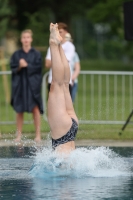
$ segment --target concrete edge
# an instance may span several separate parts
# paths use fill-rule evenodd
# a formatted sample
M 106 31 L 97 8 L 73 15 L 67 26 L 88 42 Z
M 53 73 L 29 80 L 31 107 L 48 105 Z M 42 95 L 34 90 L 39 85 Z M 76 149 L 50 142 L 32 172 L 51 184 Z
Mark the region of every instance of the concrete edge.
M 76 140 L 75 142 L 76 146 L 85 147 L 93 146 L 97 146 L 114 147 L 133 147 L 133 141 L 125 141 L 109 140 Z M 49 143 L 50 145 L 51 141 L 43 140 L 39 143 L 35 143 L 34 140 L 28 140 L 22 141 L 19 143 L 17 143 L 12 140 L 0 140 L 0 147 L 13 146 L 22 146 L 26 147 L 39 146 L 45 146 Z

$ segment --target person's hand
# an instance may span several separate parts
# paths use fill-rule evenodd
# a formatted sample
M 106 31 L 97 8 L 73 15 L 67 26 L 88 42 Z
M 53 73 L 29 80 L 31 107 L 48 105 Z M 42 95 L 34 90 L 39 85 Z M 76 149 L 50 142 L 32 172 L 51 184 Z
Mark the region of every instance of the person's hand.
M 74 84 L 74 80 L 71 80 L 71 86 L 75 85 Z
M 21 59 L 20 58 L 19 63 L 20 68 L 24 68 L 28 66 L 28 63 L 24 60 L 26 59 Z
M 75 77 L 72 76 L 71 81 L 72 79 L 72 85 L 73 85 L 75 81 Z

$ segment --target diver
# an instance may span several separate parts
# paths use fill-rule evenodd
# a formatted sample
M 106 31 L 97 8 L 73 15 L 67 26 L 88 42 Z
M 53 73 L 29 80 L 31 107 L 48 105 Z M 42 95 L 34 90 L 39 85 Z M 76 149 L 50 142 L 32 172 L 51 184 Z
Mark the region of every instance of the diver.
M 61 45 L 62 39 L 62 37 L 60 36 L 57 23 L 55 24 L 51 23 L 50 26 L 50 37 L 49 42 L 51 54 L 52 74 L 52 81 L 49 94 L 48 101 L 48 121 L 50 126 L 51 132 L 52 142 L 52 146 L 57 152 L 62 153 L 68 154 L 69 153 L 73 150 L 75 149 L 75 143 L 74 141 L 77 133 L 78 127 L 78 119 L 75 112 L 69 90 L 69 83 L 71 74 L 70 73 L 70 67 Z

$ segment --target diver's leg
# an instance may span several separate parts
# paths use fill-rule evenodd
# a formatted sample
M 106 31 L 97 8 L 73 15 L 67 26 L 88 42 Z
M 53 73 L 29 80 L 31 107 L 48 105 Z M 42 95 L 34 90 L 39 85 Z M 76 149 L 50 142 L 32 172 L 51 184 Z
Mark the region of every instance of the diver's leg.
M 64 51 L 60 45 L 59 48 L 61 59 L 63 63 L 64 69 L 64 85 L 63 90 L 64 88 L 65 101 L 67 113 L 78 122 L 78 119 L 74 110 L 74 109 L 71 96 L 70 95 L 69 88 L 70 76 L 71 76 L 69 64 L 66 58 Z
M 51 130 L 52 137 L 55 139 L 62 137 L 68 131 L 72 124 L 71 119 L 66 110 L 65 100 L 64 91 L 64 68 L 60 54 L 59 47 L 62 39 L 60 36 L 56 26 L 51 24 L 50 27 L 50 31 L 51 31 L 49 43 L 50 45 L 51 56 L 52 74 L 52 81 L 49 94 L 48 103 L 48 119 Z
M 60 86 L 63 82 L 64 78 L 64 69 L 62 65 L 62 61 L 60 56 L 59 47 L 62 40 L 62 39 L 57 30 L 56 31 L 56 27 L 55 25 L 51 23 L 50 26 L 50 37 L 49 42 L 50 46 L 51 56 L 52 60 L 51 58 L 52 74 L 52 81 L 58 83 Z

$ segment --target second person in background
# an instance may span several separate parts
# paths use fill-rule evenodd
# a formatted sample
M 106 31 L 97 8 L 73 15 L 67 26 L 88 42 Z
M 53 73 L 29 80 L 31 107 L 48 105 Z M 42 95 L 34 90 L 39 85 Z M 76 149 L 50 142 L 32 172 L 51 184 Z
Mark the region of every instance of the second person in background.
M 73 62 L 73 58 L 75 53 L 75 47 L 72 42 L 66 40 L 66 33 L 68 33 L 68 28 L 67 24 L 61 22 L 59 23 L 58 24 L 59 33 L 62 38 L 62 40 L 61 45 L 64 51 L 66 57 L 69 63 L 70 71 L 71 69 L 70 65 L 71 66 Z M 45 60 L 45 67 L 49 69 L 50 69 L 48 79 L 48 91 L 50 90 L 50 86 L 52 81 L 52 76 L 51 61 L 51 55 L 50 48 L 48 48 Z M 71 94 L 72 81 L 70 78 L 69 87 L 70 92 Z M 71 73 L 72 75 L 72 70 Z

